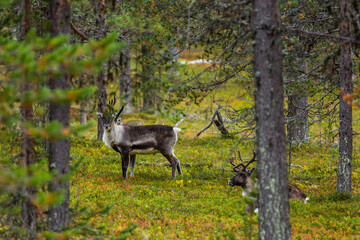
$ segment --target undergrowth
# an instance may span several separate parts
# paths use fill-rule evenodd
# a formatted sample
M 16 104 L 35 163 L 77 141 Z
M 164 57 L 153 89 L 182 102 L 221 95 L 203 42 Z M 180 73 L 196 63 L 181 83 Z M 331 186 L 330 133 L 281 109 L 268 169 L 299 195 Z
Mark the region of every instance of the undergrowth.
M 171 169 L 162 155 L 138 156 L 135 171 L 135 176 L 126 181 L 122 180 L 120 157 L 117 153 L 92 140 L 72 139 L 72 157 L 74 162 L 79 160 L 77 170 L 71 181 L 71 203 L 92 208 L 100 209 L 109 204 L 114 204 L 108 215 L 93 219 L 91 225 L 106 225 L 104 234 L 110 236 L 132 224 L 138 225 L 132 239 L 255 239 L 257 235 L 257 215 L 245 215 L 246 202 L 241 195 L 240 188 L 230 188 L 227 184 L 228 179 L 232 177 L 231 166 L 228 162 L 232 147 L 237 143 L 237 139 L 225 139 L 218 136 L 208 136 L 200 138 L 181 136 L 174 150 L 182 165 L 183 175 L 175 179 L 170 178 Z M 293 149 L 293 162 L 301 167 L 291 168 L 290 181 L 303 189 L 310 198 L 308 205 L 298 201 L 291 201 L 291 216 L 292 234 L 294 239 L 356 239 L 360 230 L 359 219 L 360 213 L 358 168 L 354 169 L 353 180 L 353 192 L 352 196 L 336 194 L 336 172 L 327 170 L 332 151 L 323 147 L 306 145 Z M 253 143 L 238 146 L 245 159 L 251 158 Z
M 181 118 L 186 118 L 180 127 L 179 140 L 175 147 L 175 153 L 182 165 L 183 175 L 171 180 L 171 169 L 162 155 L 138 156 L 135 169 L 135 176 L 125 181 L 122 179 L 120 155 L 95 139 L 96 124 L 88 131 L 71 137 L 71 151 L 70 206 L 75 213 L 85 211 L 100 213 L 107 209 L 106 214 L 86 214 L 86 224 L 97 230 L 99 236 L 114 239 L 125 232 L 128 239 L 257 239 L 257 216 L 245 214 L 246 201 L 241 195 L 240 187 L 229 188 L 227 182 L 234 174 L 228 160 L 239 149 L 245 161 L 250 159 L 255 145 L 254 140 L 240 141 L 241 136 L 236 136 L 232 139 L 222 138 L 215 127 L 211 127 L 199 137 L 194 136 L 207 124 L 218 104 L 228 104 L 238 109 L 251 107 L 253 103 L 252 97 L 237 86 L 231 85 L 216 90 L 199 105 L 182 102 L 161 116 L 139 114 L 128 114 L 123 116 L 125 122 L 135 121 L 144 124 L 164 124 L 173 125 Z M 310 143 L 291 148 L 291 162 L 297 166 L 290 169 L 289 181 L 302 189 L 311 198 L 307 204 L 297 201 L 290 201 L 290 219 L 293 239 L 360 239 L 360 178 L 358 136 L 354 136 L 354 147 L 352 185 L 352 195 L 336 194 L 336 182 L 337 150 L 330 141 L 334 136 L 321 134 L 321 130 L 312 126 L 310 130 Z M 1 168 L 17 163 L 20 139 L 10 137 L 2 131 L 0 142 Z M 38 158 L 43 159 L 46 168 L 46 155 L 38 148 Z M 73 221 L 82 222 L 81 215 L 75 215 Z M 7 230 L 0 224 L 0 232 Z

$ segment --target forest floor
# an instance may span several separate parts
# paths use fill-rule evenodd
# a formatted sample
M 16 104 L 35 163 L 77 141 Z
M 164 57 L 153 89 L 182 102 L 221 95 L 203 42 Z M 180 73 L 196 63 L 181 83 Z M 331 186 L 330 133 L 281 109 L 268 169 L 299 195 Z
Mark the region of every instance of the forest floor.
M 225 139 L 217 134 L 197 137 L 187 134 L 191 129 L 186 127 L 191 124 L 184 121 L 175 152 L 182 165 L 183 175 L 171 180 L 171 169 L 162 155 L 139 156 L 135 169 L 135 176 L 126 181 L 122 180 L 120 156 L 97 141 L 77 138 L 72 140 L 71 158 L 75 161 L 79 161 L 76 172 L 71 180 L 71 206 L 78 208 L 85 206 L 98 211 L 110 204 L 114 206 L 107 215 L 99 215 L 92 218 L 91 223 L 95 228 L 103 226 L 105 235 L 116 236 L 125 228 L 136 224 L 137 227 L 130 239 L 257 239 L 257 216 L 244 213 L 247 200 L 242 197 L 240 187 L 229 188 L 227 182 L 233 175 L 228 159 L 237 143 L 237 139 Z M 360 239 L 360 207 L 359 149 L 355 143 L 352 186 L 353 194 L 351 198 L 336 194 L 336 173 L 334 169 L 338 164 L 334 156 L 332 171 L 328 171 L 329 165 L 334 153 L 332 146 L 322 143 L 314 143 L 300 146 L 292 149 L 292 162 L 300 167 L 292 168 L 289 181 L 298 186 L 311 198 L 307 205 L 299 201 L 290 201 L 290 214 L 293 239 Z M 248 141 L 239 145 L 235 150 L 240 150 L 245 160 L 251 158 L 254 141 Z M 175 123 L 163 122 L 171 125 Z
M 180 118 L 185 118 L 180 127 L 179 140 L 175 147 L 175 153 L 181 163 L 183 174 L 175 179 L 171 179 L 171 170 L 166 159 L 160 155 L 138 156 L 135 169 L 135 176 L 123 181 L 120 155 L 96 140 L 96 127 L 76 136 L 71 136 L 71 163 L 72 175 L 70 179 L 70 206 L 73 212 L 89 212 L 84 208 L 91 209 L 92 214 L 81 214 L 72 218 L 78 223 L 85 219 L 92 227 L 91 231 L 100 237 L 90 239 L 115 239 L 123 234 L 123 230 L 129 227 L 136 227 L 128 239 L 257 239 L 257 215 L 244 213 L 248 200 L 242 196 L 240 187 L 229 187 L 227 183 L 234 173 L 229 162 L 230 157 L 236 155 L 239 149 L 245 161 L 250 159 L 255 145 L 254 139 L 241 141 L 242 136 L 236 135 L 232 138 L 223 138 L 214 125 L 197 138 L 196 134 L 208 124 L 217 104 L 230 105 L 238 109 L 252 106 L 253 102 L 252 98 L 238 82 L 234 81 L 227 86 L 213 92 L 199 105 L 182 103 L 166 114 L 158 115 L 132 114 L 123 116 L 123 122 L 139 121 L 143 124 L 165 124 L 173 126 Z M 352 186 L 352 196 L 336 194 L 336 173 L 338 150 L 333 144 L 334 131 L 328 130 L 320 123 L 311 126 L 310 131 L 311 138 L 309 143 L 291 147 L 291 163 L 301 166 L 292 168 L 288 180 L 302 189 L 311 198 L 307 204 L 299 201 L 290 201 L 290 220 L 293 239 L 360 239 L 360 158 L 359 135 L 354 135 L 354 144 Z M 354 108 L 354 130 L 359 132 L 357 124 L 360 110 Z M 252 78 L 244 74 L 250 82 Z M 5 144 L 5 137 L 1 142 Z
M 241 141 L 241 136 L 235 135 L 232 139 L 222 137 L 214 125 L 197 138 L 196 134 L 208 124 L 217 105 L 229 105 L 237 108 L 252 107 L 253 99 L 236 80 L 228 85 L 214 91 L 199 105 L 185 103 L 178 105 L 167 115 L 150 116 L 139 114 L 124 116 L 123 121 L 139 120 L 144 124 L 161 124 L 174 125 L 181 117 L 178 112 L 185 114 L 184 121 L 180 126 L 179 140 L 175 148 L 175 153 L 181 163 L 183 175 L 171 180 L 171 168 L 167 165 L 167 160 L 160 155 L 138 156 L 135 169 L 135 176 L 126 181 L 122 180 L 121 160 L 119 155 L 95 140 L 96 130 L 81 138 L 72 138 L 71 158 L 78 163 L 77 170 L 71 180 L 71 205 L 75 208 L 87 206 L 98 211 L 109 205 L 113 206 L 108 214 L 94 216 L 91 220 L 91 225 L 104 228 L 103 233 L 110 237 L 119 235 L 123 229 L 135 225 L 137 226 L 129 239 L 257 239 L 257 216 L 243 213 L 248 200 L 241 196 L 241 187 L 230 188 L 227 183 L 234 174 L 228 158 L 234 156 L 239 149 L 245 161 L 250 159 L 255 145 L 255 140 Z M 334 131 L 329 131 L 321 122 L 310 127 L 310 143 L 291 147 L 291 163 L 301 166 L 292 168 L 288 180 L 302 189 L 311 199 L 307 204 L 299 201 L 290 201 L 290 215 L 292 239 L 360 239 L 360 186 L 359 135 L 354 135 L 354 145 L 352 187 L 352 197 L 336 194 L 336 175 L 338 148 L 333 142 Z M 192 65 L 191 70 L 200 70 L 207 64 Z M 359 115 L 358 110 L 354 109 L 355 126 Z M 252 82 L 252 77 L 244 74 L 245 81 Z M 186 60 L 195 60 L 190 56 L 185 56 Z M 356 132 L 358 127 L 354 126 Z

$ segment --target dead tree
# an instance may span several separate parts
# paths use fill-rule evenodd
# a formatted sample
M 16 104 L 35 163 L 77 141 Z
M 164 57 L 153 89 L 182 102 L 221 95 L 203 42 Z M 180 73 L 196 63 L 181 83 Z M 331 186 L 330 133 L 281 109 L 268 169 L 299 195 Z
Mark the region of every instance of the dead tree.
M 224 137 L 231 137 L 231 135 L 226 128 L 224 124 L 224 122 L 221 115 L 219 111 L 219 109 L 221 109 L 220 105 L 219 107 L 217 107 L 215 111 L 209 124 L 200 131 L 196 136 L 198 137 L 206 130 L 211 127 L 212 124 L 214 123 Z

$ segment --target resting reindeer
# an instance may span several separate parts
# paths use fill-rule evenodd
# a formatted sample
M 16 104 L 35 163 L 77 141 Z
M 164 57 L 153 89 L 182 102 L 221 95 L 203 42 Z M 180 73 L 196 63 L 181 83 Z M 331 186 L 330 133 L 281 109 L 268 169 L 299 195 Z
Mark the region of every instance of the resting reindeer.
M 171 177 L 176 178 L 176 168 L 180 176 L 182 173 L 180 163 L 174 154 L 174 147 L 178 139 L 177 134 L 181 129 L 177 127 L 182 121 L 180 121 L 173 127 L 165 125 L 152 125 L 134 126 L 123 124 L 121 118 L 118 117 L 124 109 L 124 105 L 117 114 L 112 116 L 107 112 L 103 114 L 98 113 L 99 118 L 102 120 L 104 127 L 103 141 L 107 147 L 111 148 L 121 154 L 123 178 L 127 179 L 127 171 L 129 163 L 129 157 L 131 161 L 131 172 L 130 176 L 134 176 L 134 170 L 136 154 L 143 154 L 141 155 L 160 153 L 170 162 L 172 169 Z M 113 106 L 116 104 L 116 97 L 108 103 Z
M 254 191 L 257 186 L 257 182 L 251 176 L 255 169 L 256 168 L 248 169 L 247 168 L 250 164 L 256 161 L 256 154 L 253 150 L 253 158 L 249 161 L 243 161 L 239 150 L 238 152 L 241 163 L 237 165 L 234 162 L 234 158 L 229 161 L 233 166 L 233 171 L 236 172 L 236 175 L 228 181 L 228 185 L 232 187 L 234 186 L 238 186 L 242 187 L 243 193 L 242 191 L 242 196 L 249 196 L 253 202 L 247 206 L 245 212 L 250 212 L 253 208 L 257 214 L 256 202 L 256 198 L 253 197 Z M 309 199 L 306 195 L 301 189 L 294 185 L 289 183 L 288 185 L 289 193 L 289 199 L 296 199 L 304 201 L 305 204 Z

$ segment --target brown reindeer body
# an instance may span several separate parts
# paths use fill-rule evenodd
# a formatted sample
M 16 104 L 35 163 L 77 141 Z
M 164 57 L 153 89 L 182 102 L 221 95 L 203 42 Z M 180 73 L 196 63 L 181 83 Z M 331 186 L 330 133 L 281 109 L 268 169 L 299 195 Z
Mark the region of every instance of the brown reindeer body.
M 230 163 L 234 166 L 232 170 L 236 172 L 236 175 L 228 181 L 228 185 L 232 187 L 235 186 L 239 186 L 243 189 L 242 196 L 247 196 L 249 197 L 254 201 L 246 207 L 246 212 L 250 212 L 253 210 L 257 211 L 257 201 L 255 197 L 253 197 L 255 190 L 257 186 L 257 183 L 255 179 L 253 179 L 252 174 L 256 168 L 248 169 L 247 168 L 251 163 L 256 161 L 256 155 L 253 151 L 254 156 L 253 156 L 252 160 L 245 162 L 243 161 L 239 151 L 239 156 L 242 163 L 235 165 L 232 159 Z M 294 185 L 289 183 L 288 185 L 289 195 L 289 199 L 295 199 L 303 201 L 305 203 L 310 199 L 306 195 L 301 189 Z
M 130 176 L 134 176 L 134 169 L 137 154 L 145 155 L 150 154 L 160 153 L 170 162 L 172 169 L 171 175 L 174 179 L 176 176 L 176 169 L 181 176 L 182 173 L 179 160 L 176 157 L 174 153 L 174 148 L 178 138 L 177 134 L 182 130 L 178 126 L 183 120 L 179 121 L 174 127 L 165 125 L 151 125 L 135 126 L 124 124 L 119 116 L 124 108 L 124 105 L 119 112 L 111 117 L 109 113 L 105 112 L 104 114 L 100 113 L 98 114 L 99 118 L 103 123 L 104 127 L 103 141 L 106 146 L 121 154 L 122 164 L 123 178 L 126 179 L 128 166 L 130 161 L 131 171 Z M 109 102 L 109 106 L 115 106 L 116 98 Z
M 288 183 L 289 195 L 289 199 L 295 199 L 299 200 L 304 201 L 305 204 L 309 199 L 305 193 L 299 188 L 296 186 L 292 184 Z

